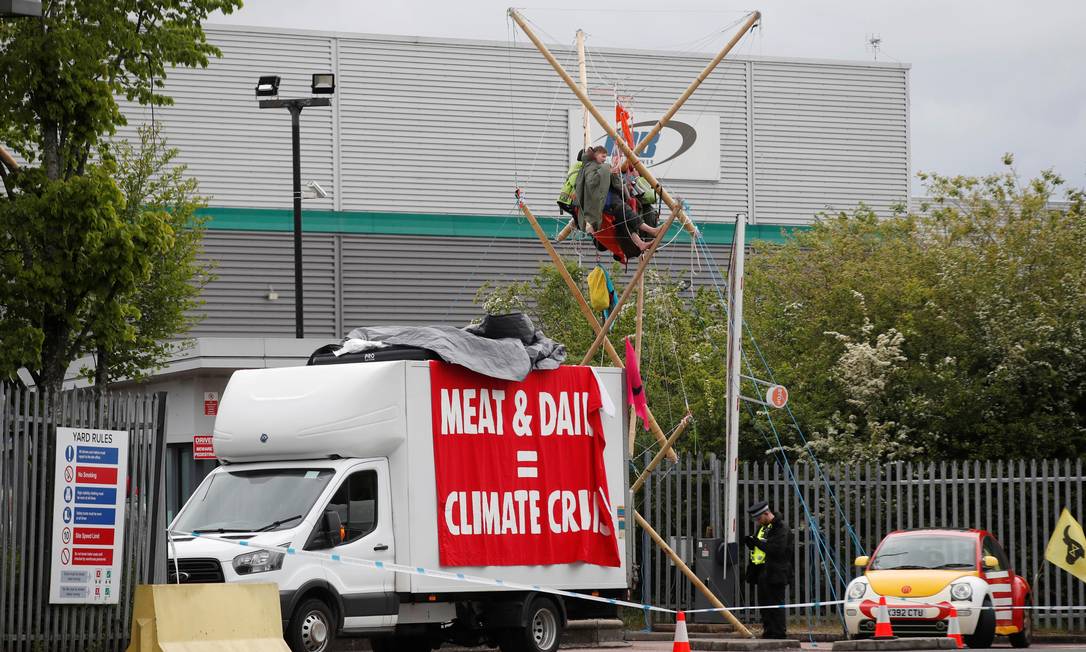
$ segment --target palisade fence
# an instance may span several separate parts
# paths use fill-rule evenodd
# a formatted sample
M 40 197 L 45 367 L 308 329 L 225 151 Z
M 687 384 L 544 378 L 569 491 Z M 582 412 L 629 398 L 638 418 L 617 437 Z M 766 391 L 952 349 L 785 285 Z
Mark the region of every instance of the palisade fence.
M 165 523 L 163 486 L 165 393 L 150 395 L 97 395 L 84 389 L 59 393 L 16 389 L 0 385 L 0 649 L 7 651 L 69 650 L 83 652 L 111 652 L 124 650 L 129 637 L 134 586 L 166 578 L 163 552 Z M 124 562 L 117 605 L 53 605 L 49 603 L 55 446 L 55 427 L 79 427 L 129 431 L 130 436 L 124 538 Z
M 833 601 L 842 597 L 845 584 L 858 574 L 851 564 L 856 556 L 871 553 L 885 534 L 897 529 L 932 527 L 977 528 L 991 531 L 1005 548 L 1015 571 L 1027 578 L 1034 590 L 1034 605 L 1053 606 L 1086 605 L 1086 584 L 1044 560 L 1044 551 L 1062 509 L 1066 506 L 1081 523 L 1086 519 L 1086 486 L 1082 460 L 953 461 L 852 465 L 821 464 L 822 476 L 811 463 L 795 462 L 788 471 L 777 463 L 743 463 L 738 472 L 739 538 L 754 531 L 750 519 L 744 519 L 746 506 L 765 498 L 796 534 L 795 576 L 788 592 L 789 602 Z M 634 505 L 693 569 L 697 538 L 720 537 L 725 476 L 722 460 L 712 456 L 682 455 L 675 464 L 664 463 L 650 477 Z M 673 608 L 693 608 L 696 591 L 669 559 L 639 531 L 635 561 L 641 565 L 641 597 L 648 603 Z M 1086 630 L 1086 611 L 1063 612 L 1035 611 L 1035 625 L 1067 630 Z M 838 619 L 835 606 L 791 611 L 792 628 L 800 632 L 807 617 Z M 755 604 L 754 591 L 743 583 L 726 604 L 742 607 Z M 825 540 L 829 553 L 820 556 L 804 504 Z M 738 612 L 743 621 L 756 620 L 755 612 Z M 741 575 L 747 553 L 741 549 L 738 571 Z M 848 530 L 846 521 L 855 529 L 855 540 Z

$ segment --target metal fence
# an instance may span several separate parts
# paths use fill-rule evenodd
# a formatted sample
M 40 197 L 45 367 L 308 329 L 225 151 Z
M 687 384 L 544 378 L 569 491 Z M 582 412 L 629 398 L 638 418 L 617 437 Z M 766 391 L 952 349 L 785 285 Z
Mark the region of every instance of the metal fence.
M 1081 521 L 1086 518 L 1083 460 L 951 461 L 873 465 L 821 465 L 822 475 L 813 464 L 796 463 L 789 472 L 775 463 L 744 463 L 739 470 L 739 509 L 764 498 L 796 533 L 795 576 L 788 595 L 792 602 L 828 601 L 840 598 L 845 584 L 857 575 L 851 564 L 855 556 L 871 552 L 885 534 L 896 529 L 931 527 L 979 528 L 991 531 L 1004 546 L 1016 572 L 1026 577 L 1034 589 L 1034 604 L 1046 606 L 1086 605 L 1086 584 L 1044 560 L 1044 551 L 1061 511 L 1065 506 Z M 635 502 L 647 520 L 691 563 L 696 539 L 720 534 L 724 477 L 722 461 L 712 456 L 682 456 L 677 463 L 663 466 L 654 473 Z M 690 608 L 694 601 L 694 589 L 643 533 L 637 537 L 637 558 L 642 565 L 642 597 L 651 603 L 674 608 Z M 1086 612 L 1038 612 L 1035 623 L 1044 627 L 1074 630 L 1086 630 Z M 733 600 L 740 606 L 755 604 L 753 592 L 742 583 Z M 812 520 L 824 537 L 829 554 L 821 555 L 813 534 Z M 819 618 L 837 618 L 834 608 L 824 607 L 813 612 Z M 739 536 L 752 532 L 749 522 L 739 522 Z
M 110 652 L 124 650 L 130 633 L 130 619 L 134 586 L 165 577 L 164 555 L 161 550 L 164 528 L 163 481 L 165 394 L 97 396 L 87 391 L 71 391 L 58 394 L 0 387 L 0 649 L 13 652 L 47 650 L 91 652 Z M 124 563 L 117 605 L 54 605 L 49 603 L 53 493 L 53 468 L 56 426 L 127 430 L 130 434 L 127 502 L 125 512 Z

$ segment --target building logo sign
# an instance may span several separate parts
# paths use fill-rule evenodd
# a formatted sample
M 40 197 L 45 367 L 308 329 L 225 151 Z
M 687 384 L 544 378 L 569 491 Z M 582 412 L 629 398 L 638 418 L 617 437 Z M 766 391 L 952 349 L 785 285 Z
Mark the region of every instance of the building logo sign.
M 639 156 L 643 163 L 659 178 L 677 180 L 702 180 L 717 181 L 720 177 L 720 154 L 719 115 L 679 112 L 645 147 Z M 583 146 L 583 135 L 580 108 L 570 108 L 569 113 L 569 159 L 571 162 Z M 604 145 L 613 155 L 619 151 L 611 138 L 593 121 L 591 133 L 592 145 Z M 632 126 L 635 145 L 646 138 L 655 124 L 655 119 L 635 122 Z

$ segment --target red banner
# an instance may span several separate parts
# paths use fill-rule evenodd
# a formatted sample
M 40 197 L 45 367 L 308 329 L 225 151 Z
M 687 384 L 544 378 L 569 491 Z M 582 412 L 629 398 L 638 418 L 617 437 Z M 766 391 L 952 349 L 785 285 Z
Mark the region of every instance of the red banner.
M 548 371 L 534 371 L 522 382 L 501 381 L 452 365 L 434 361 L 430 365 L 440 562 L 446 566 L 531 565 L 582 562 L 614 567 L 620 565 L 603 460 L 605 441 L 600 417 L 601 399 L 599 386 L 591 368 L 570 366 Z

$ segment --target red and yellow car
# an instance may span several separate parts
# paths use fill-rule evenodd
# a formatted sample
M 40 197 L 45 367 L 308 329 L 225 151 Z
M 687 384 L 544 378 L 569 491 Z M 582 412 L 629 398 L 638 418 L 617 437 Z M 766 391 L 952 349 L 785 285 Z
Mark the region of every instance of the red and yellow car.
M 1007 635 L 1013 647 L 1029 647 L 1032 633 L 1032 611 L 1020 608 L 1031 606 L 1031 591 L 1026 579 L 1015 573 L 1003 548 L 992 534 L 983 530 L 924 529 L 892 532 L 885 537 L 872 555 L 856 558 L 855 565 L 864 569 L 863 574 L 852 581 L 846 589 L 845 620 L 850 637 L 863 638 L 873 635 L 880 597 L 886 598 L 894 635 L 940 636 L 946 634 L 951 605 L 956 608 L 963 637 L 970 648 L 990 648 L 996 635 Z

